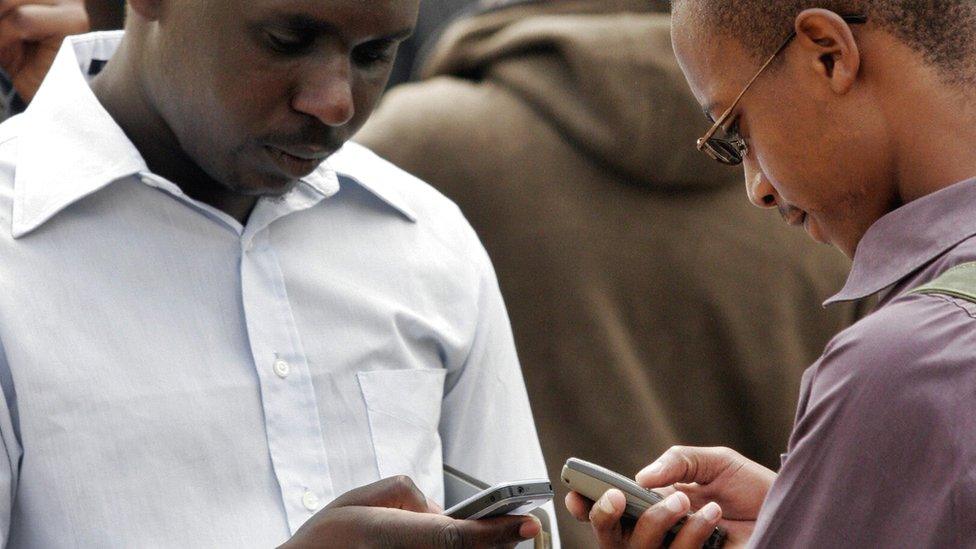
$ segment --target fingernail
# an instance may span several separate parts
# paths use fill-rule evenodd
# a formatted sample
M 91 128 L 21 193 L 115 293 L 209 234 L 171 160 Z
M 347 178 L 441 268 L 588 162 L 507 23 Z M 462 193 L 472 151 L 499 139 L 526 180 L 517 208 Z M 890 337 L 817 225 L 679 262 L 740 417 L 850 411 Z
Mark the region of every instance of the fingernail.
M 662 472 L 664 468 L 664 464 L 660 461 L 656 461 L 643 469 L 636 475 L 637 481 L 644 477 L 654 476 Z
M 603 495 L 598 502 L 599 507 L 603 512 L 612 514 L 615 513 L 615 508 L 610 500 L 609 491 Z
M 703 517 L 710 522 L 715 521 L 719 518 L 721 510 L 719 505 L 714 502 L 709 502 L 706 506 L 702 508 L 701 512 Z
M 670 512 L 674 513 L 678 513 L 683 511 L 683 503 L 681 499 L 680 493 L 675 493 L 665 498 L 665 505 Z
M 525 539 L 531 539 L 536 537 L 541 531 L 541 522 L 536 518 L 530 516 L 528 520 L 524 521 L 521 525 L 519 531 L 519 536 Z

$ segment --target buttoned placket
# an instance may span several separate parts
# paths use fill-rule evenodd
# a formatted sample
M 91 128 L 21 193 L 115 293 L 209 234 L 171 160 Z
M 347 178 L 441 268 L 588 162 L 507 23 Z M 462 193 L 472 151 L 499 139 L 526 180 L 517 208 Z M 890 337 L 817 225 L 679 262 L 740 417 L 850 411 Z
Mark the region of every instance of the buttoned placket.
M 300 339 L 281 268 L 271 240 L 270 226 L 273 221 L 308 204 L 296 204 L 294 200 L 264 200 L 256 207 L 241 238 L 242 247 L 241 266 L 242 295 L 248 335 L 261 390 L 269 448 L 292 535 L 324 502 L 335 498 L 317 401 L 305 352 Z
M 313 206 L 326 196 L 307 187 L 299 186 L 286 196 L 274 199 L 261 198 L 244 228 L 227 214 L 188 198 L 172 183 L 152 174 L 142 174 L 143 182 L 171 193 L 235 231 L 239 235 L 241 248 L 240 274 L 245 323 L 260 389 L 269 453 L 280 490 L 289 530 L 293 534 L 325 503 L 335 498 L 317 401 L 308 364 L 288 297 L 284 278 L 270 236 L 272 222 L 284 216 Z M 338 186 L 338 182 L 331 173 L 328 183 Z

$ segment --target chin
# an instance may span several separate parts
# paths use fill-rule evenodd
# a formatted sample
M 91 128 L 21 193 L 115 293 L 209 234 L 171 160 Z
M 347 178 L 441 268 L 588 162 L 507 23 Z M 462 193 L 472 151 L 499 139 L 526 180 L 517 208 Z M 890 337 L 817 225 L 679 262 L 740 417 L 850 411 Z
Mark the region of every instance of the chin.
M 819 243 L 824 244 L 830 244 L 829 240 L 823 229 L 822 225 L 811 215 L 808 213 L 804 219 L 804 228 L 810 238 Z
M 264 177 L 229 185 L 229 188 L 234 192 L 241 195 L 255 197 L 279 197 L 285 195 L 290 191 L 299 183 L 299 179 L 290 179 L 283 177 Z

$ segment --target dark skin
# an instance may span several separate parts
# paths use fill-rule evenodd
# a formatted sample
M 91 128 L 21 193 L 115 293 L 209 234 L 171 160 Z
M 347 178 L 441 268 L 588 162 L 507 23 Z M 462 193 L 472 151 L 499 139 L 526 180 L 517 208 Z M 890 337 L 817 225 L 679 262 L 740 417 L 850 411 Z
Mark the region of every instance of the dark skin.
M 131 139 L 153 172 L 175 182 L 187 195 L 224 211 L 244 224 L 259 197 L 285 194 L 346 141 L 366 121 L 384 87 L 398 43 L 411 33 L 417 16 L 418 0 L 380 0 L 364 3 L 357 0 L 216 0 L 133 0 L 125 40 L 112 61 L 92 84 L 96 96 Z
M 389 478 L 344 494 L 316 514 L 287 542 L 279 549 L 302 549 L 352 547 L 368 548 L 435 549 L 510 547 L 519 541 L 532 538 L 539 533 L 539 523 L 527 517 L 508 516 L 474 521 L 453 520 L 437 513 L 438 509 L 432 507 L 409 478 L 400 476 Z
M 96 96 L 138 149 L 152 171 L 175 183 L 186 195 L 217 208 L 244 224 L 261 196 L 277 196 L 288 192 L 359 129 L 368 117 L 385 84 L 398 43 L 410 33 L 417 18 L 418 0 L 132 0 L 123 44 L 92 86 Z M 530 517 L 506 517 L 475 521 L 455 520 L 442 515 L 406 477 L 395 477 L 348 492 L 317 513 L 284 546 L 290 549 L 328 547 L 454 548 L 507 546 L 539 534 L 540 524 Z
M 124 2 L 112 0 L 86 0 L 85 5 L 87 9 L 90 20 L 92 30 L 108 30 L 119 29 L 124 26 Z
M 643 514 L 635 524 L 621 521 L 625 510 L 624 494 L 617 490 L 608 491 L 595 503 L 574 492 L 567 495 L 565 502 L 568 509 L 578 520 L 590 522 L 599 547 L 637 549 L 660 547 L 668 532 L 676 522 L 690 515 L 669 547 L 673 549 L 700 549 L 717 526 L 726 532 L 724 549 L 745 547 L 751 535 L 764 498 L 776 476 L 774 472 L 726 448 L 673 447 L 637 475 L 636 480 L 641 485 L 653 489 L 667 498 Z
M 733 117 L 751 150 L 743 162 L 748 196 L 756 206 L 779 209 L 787 220 L 804 226 L 813 239 L 834 246 L 852 258 L 861 239 L 876 221 L 899 206 L 976 174 L 976 153 L 968 143 L 975 136 L 976 104 L 970 90 L 944 82 L 937 67 L 928 64 L 918 51 L 874 24 L 849 26 L 835 13 L 811 8 L 798 15 L 795 22 L 797 37 L 782 55 L 775 70 L 762 76 L 744 97 Z M 673 15 L 674 49 L 695 96 L 712 117 L 720 116 L 759 66 L 736 40 L 719 36 L 694 21 L 693 0 L 686 0 Z
M 976 98 L 970 88 L 950 83 L 915 50 L 883 29 L 869 23 L 852 27 L 836 14 L 822 9 L 807 9 L 795 18 L 796 39 L 783 53 L 777 67 L 755 83 L 734 112 L 728 127 L 736 129 L 750 147 L 743 163 L 748 198 L 758 207 L 777 209 L 789 224 L 802 225 L 813 239 L 832 245 L 852 258 L 862 237 L 879 219 L 900 206 L 976 175 Z M 632 529 L 623 527 L 619 519 L 623 512 L 622 494 L 608 493 L 596 505 L 573 493 L 566 500 L 567 507 L 579 520 L 590 521 L 600 548 L 657 548 L 666 531 L 687 512 L 695 513 L 686 526 L 693 527 L 671 547 L 702 547 L 711 525 L 720 523 L 730 531 L 726 548 L 747 545 L 764 499 L 776 477 L 773 472 L 726 448 L 674 447 L 637 475 L 638 484 L 667 493 L 684 492 L 673 512 L 662 503 L 649 510 Z M 696 98 L 711 119 L 719 118 L 761 65 L 735 39 L 721 35 L 698 18 L 696 0 L 683 0 L 673 10 L 672 35 L 676 56 Z M 722 518 L 709 520 L 703 511 L 716 503 Z

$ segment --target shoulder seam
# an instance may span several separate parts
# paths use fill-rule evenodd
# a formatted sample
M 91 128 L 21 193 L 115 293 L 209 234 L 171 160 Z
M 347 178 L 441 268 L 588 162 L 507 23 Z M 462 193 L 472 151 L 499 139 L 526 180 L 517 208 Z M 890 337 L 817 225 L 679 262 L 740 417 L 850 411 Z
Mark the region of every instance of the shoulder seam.
M 943 294 L 923 294 L 937 298 L 959 309 L 972 319 L 976 321 L 976 314 L 965 307 L 960 301 L 963 298 L 955 298 L 955 297 Z

